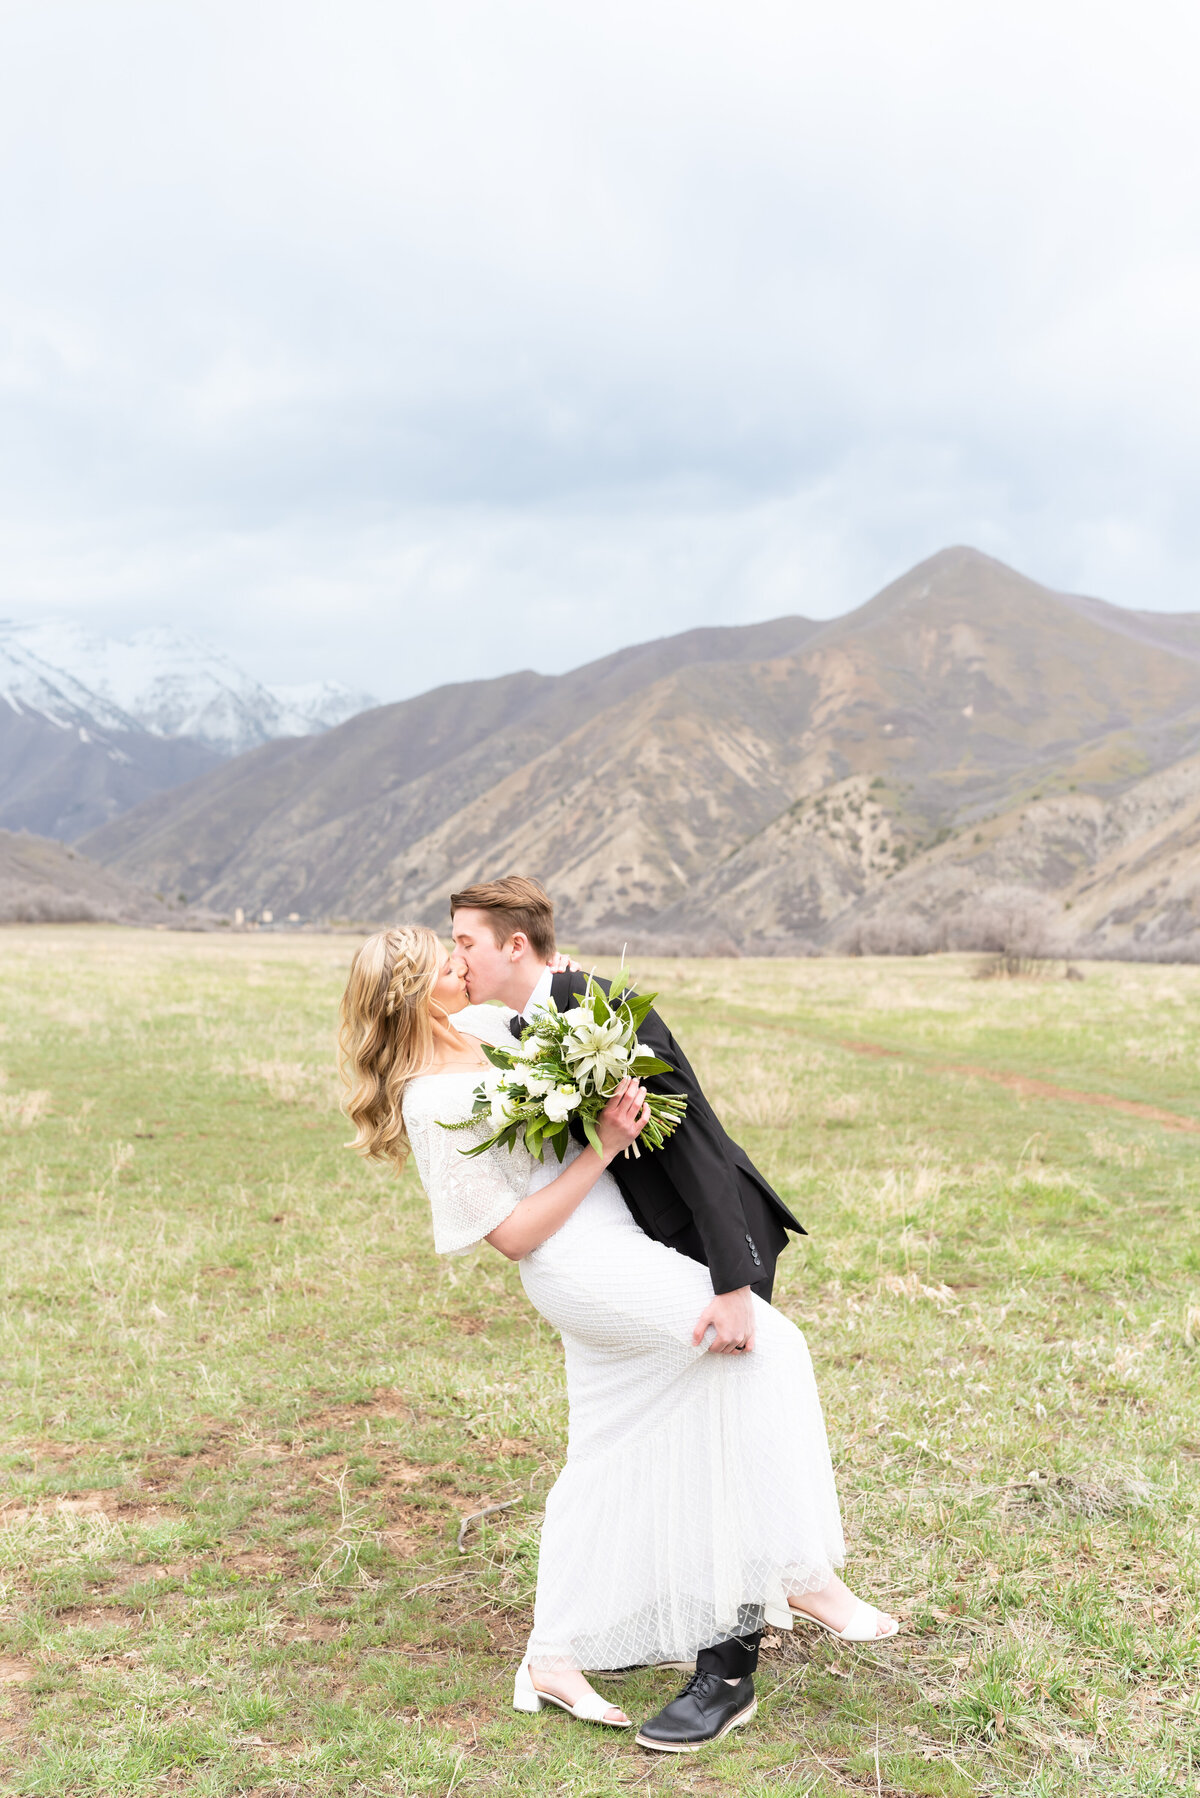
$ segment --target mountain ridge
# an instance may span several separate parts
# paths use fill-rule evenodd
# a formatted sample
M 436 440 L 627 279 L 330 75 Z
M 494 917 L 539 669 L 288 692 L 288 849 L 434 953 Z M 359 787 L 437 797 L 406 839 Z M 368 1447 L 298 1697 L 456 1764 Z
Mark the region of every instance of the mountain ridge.
M 915 863 L 935 871 L 959 854 L 966 883 L 993 877 L 973 840 L 1047 784 L 1085 788 L 1106 802 L 1200 747 L 1200 617 L 1130 612 L 1084 596 L 1060 594 L 963 545 L 935 554 L 841 618 L 818 622 L 796 614 L 756 625 L 691 632 L 633 647 L 556 677 L 527 672 L 444 688 L 364 714 L 316 738 L 257 749 L 111 822 L 85 840 L 87 851 L 151 888 L 181 887 L 212 907 L 372 919 L 409 915 L 442 925 L 451 887 L 517 866 L 540 875 L 558 898 L 564 933 L 718 930 L 736 941 L 809 949 L 828 945 L 860 918 L 917 902 Z

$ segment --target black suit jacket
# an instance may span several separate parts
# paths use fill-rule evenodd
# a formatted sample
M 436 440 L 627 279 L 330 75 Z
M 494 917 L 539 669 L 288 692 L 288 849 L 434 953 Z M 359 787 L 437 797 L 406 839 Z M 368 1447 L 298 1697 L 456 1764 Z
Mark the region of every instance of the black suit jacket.
M 720 1123 L 680 1047 L 659 1015 L 652 1008 L 638 1030 L 639 1041 L 647 1051 L 672 1065 L 673 1073 L 650 1076 L 645 1083 L 651 1090 L 685 1095 L 688 1103 L 685 1119 L 660 1150 L 615 1158 L 609 1167 L 634 1218 L 648 1235 L 708 1266 L 717 1294 L 751 1285 L 768 1297 L 778 1255 L 787 1244 L 787 1230 L 806 1233 L 786 1205 Z M 563 971 L 552 976 L 551 996 L 561 1012 L 586 988 L 587 976 L 581 971 Z M 607 993 L 610 982 L 598 979 L 596 983 Z M 573 1132 L 582 1138 L 582 1128 L 573 1124 Z

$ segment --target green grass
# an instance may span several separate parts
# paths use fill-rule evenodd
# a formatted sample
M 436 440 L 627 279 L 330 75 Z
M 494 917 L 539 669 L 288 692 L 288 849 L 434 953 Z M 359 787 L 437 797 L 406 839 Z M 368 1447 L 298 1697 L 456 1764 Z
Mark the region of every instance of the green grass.
M 0 1373 L 7 1424 L 0 1488 L 0 1790 L 32 1794 L 562 1794 L 672 1793 L 1153 1794 L 1200 1791 L 1200 1629 L 1195 1530 L 1200 1438 L 1200 1137 L 1096 1104 L 1024 1095 L 984 1077 L 990 1069 L 1200 1118 L 1200 969 L 1091 967 L 1085 980 L 975 981 L 965 960 L 642 965 L 728 1122 L 812 1231 L 783 1258 L 776 1300 L 807 1332 L 826 1408 L 857 1588 L 905 1615 L 905 1633 L 886 1649 L 853 1651 L 799 1632 L 767 1644 L 754 1731 L 682 1763 L 648 1758 L 625 1737 L 509 1709 L 510 1680 L 529 1622 L 540 1506 L 562 1456 L 565 1411 L 560 1349 L 498 1254 L 437 1261 L 418 1184 L 362 1165 L 347 1151 L 332 1067 L 333 1014 L 352 946 L 341 938 L 211 937 L 23 926 L 0 932 L 0 1279 Z M 636 1716 L 662 1703 L 676 1676 L 639 1674 L 608 1688 Z M 511 1498 L 507 1508 L 456 1538 L 463 1515 Z

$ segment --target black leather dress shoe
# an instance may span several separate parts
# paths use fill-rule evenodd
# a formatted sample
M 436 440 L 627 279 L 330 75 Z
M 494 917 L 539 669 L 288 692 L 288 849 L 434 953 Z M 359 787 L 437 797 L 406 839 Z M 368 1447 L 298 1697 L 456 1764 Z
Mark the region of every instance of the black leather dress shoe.
M 689 1752 L 697 1750 L 750 1721 L 758 1708 L 752 1676 L 748 1675 L 732 1685 L 715 1672 L 696 1671 L 678 1696 L 640 1728 L 635 1740 L 643 1747 L 666 1752 Z

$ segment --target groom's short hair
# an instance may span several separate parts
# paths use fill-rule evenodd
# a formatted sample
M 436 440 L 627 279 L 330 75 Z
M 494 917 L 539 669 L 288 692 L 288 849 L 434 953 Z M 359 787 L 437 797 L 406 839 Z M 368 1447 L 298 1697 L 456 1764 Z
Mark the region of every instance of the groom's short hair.
M 498 945 L 508 942 L 517 931 L 523 932 L 541 960 L 549 960 L 555 952 L 554 905 L 544 889 L 534 878 L 518 875 L 510 875 L 493 881 L 478 883 L 450 896 L 451 916 L 460 909 L 479 909 L 488 913 L 492 932 Z

